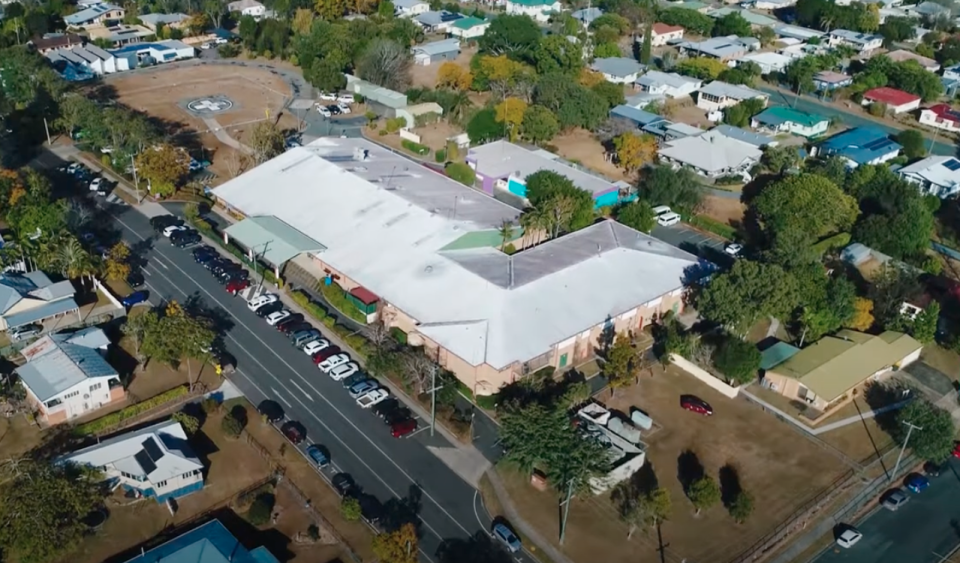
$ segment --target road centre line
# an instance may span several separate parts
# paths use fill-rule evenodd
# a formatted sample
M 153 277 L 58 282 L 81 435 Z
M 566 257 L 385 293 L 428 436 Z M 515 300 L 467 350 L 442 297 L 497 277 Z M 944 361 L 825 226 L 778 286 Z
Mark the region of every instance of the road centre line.
M 303 393 L 303 395 L 307 397 L 308 399 L 312 401 L 314 400 L 311 395 L 306 392 L 302 387 L 294 381 L 290 380 L 292 381 L 290 383 Z

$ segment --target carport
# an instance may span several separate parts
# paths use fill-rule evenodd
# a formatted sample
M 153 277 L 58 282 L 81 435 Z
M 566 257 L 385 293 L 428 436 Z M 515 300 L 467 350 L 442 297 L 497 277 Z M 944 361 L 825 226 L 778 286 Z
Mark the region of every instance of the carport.
M 248 259 L 252 262 L 258 261 L 271 268 L 278 279 L 283 268 L 287 261 L 304 252 L 318 253 L 327 250 L 325 246 L 274 216 L 258 216 L 248 218 L 232 225 L 223 231 L 224 241 L 227 245 L 232 242 L 246 250 Z

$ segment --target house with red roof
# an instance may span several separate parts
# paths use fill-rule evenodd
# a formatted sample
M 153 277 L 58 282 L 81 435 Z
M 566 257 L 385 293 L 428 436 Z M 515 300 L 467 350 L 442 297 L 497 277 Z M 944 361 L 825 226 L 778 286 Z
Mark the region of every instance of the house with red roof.
M 880 87 L 869 90 L 863 94 L 862 105 L 866 106 L 875 103 L 884 103 L 890 112 L 897 114 L 911 111 L 919 108 L 921 100 L 920 97 L 898 89 L 887 87 Z
M 651 41 L 651 46 L 662 46 L 667 45 L 669 41 L 678 40 L 683 39 L 685 31 L 683 27 L 670 25 L 658 22 L 652 26 Z M 643 40 L 642 35 L 638 42 Z
M 947 104 L 938 104 L 921 110 L 919 119 L 919 123 L 932 127 L 952 132 L 960 132 L 960 111 L 955 110 Z

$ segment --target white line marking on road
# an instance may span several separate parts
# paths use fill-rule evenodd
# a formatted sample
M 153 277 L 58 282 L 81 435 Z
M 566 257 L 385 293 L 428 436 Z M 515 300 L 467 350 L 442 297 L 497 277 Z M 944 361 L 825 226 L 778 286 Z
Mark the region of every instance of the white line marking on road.
M 306 396 L 309 400 L 313 401 L 314 400 L 310 394 L 309 394 L 301 387 L 294 381 L 289 382 L 295 387 L 302 392 L 304 396 Z
M 251 378 L 240 370 L 235 368 L 234 372 L 240 375 L 258 391 L 262 395 L 266 398 L 268 398 L 268 396 Z
M 413 432 L 407 435 L 406 437 L 407 439 L 411 438 L 417 434 L 421 432 L 430 428 L 429 426 L 422 426 Z
M 160 266 L 167 270 L 169 270 L 169 267 L 165 265 L 162 261 L 155 257 L 155 258 L 154 262 Z
M 275 396 L 285 403 L 287 406 L 292 408 L 292 406 L 275 388 L 271 387 L 271 390 Z
M 414 479 L 374 442 L 351 420 L 281 356 L 255 333 L 239 318 L 225 307 L 223 303 L 199 284 L 196 285 L 198 289 L 223 308 L 225 312 L 237 321 L 237 327 L 242 327 L 285 365 L 293 374 L 299 378 L 318 394 L 321 399 L 376 450 L 392 465 L 413 484 L 421 488 L 424 497 L 428 499 L 459 528 L 469 537 L 470 532 L 456 519 Z M 390 491 L 400 499 L 404 498 L 385 482 L 376 471 L 343 440 L 312 412 L 312 409 L 294 396 L 293 399 L 302 405 L 311 416 L 333 436 L 339 442 Z M 247 352 L 236 338 L 227 333 L 228 337 L 271 377 L 286 389 L 282 382 L 255 357 Z M 147 240 L 120 219 L 114 215 L 114 219 L 141 240 Z M 422 517 L 421 522 L 435 534 L 442 542 L 444 538 Z M 171 265 L 188 279 L 192 278 L 171 260 Z M 158 270 L 158 273 L 179 290 L 179 286 Z M 160 253 L 158 248 L 154 247 L 155 252 Z

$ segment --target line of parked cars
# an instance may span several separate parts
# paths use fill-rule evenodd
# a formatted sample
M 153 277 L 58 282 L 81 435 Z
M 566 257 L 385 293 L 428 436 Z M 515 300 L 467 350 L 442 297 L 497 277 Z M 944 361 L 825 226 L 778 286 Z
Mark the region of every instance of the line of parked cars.
M 356 101 L 352 93 L 342 93 L 338 94 L 322 92 L 319 96 L 319 100 L 316 104 L 317 110 L 323 116 L 329 118 L 335 115 L 347 114 L 351 113 L 350 105 Z M 330 104 L 326 104 L 323 102 L 334 102 Z

